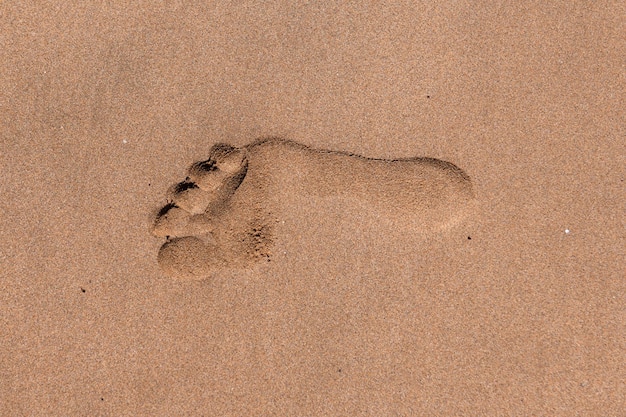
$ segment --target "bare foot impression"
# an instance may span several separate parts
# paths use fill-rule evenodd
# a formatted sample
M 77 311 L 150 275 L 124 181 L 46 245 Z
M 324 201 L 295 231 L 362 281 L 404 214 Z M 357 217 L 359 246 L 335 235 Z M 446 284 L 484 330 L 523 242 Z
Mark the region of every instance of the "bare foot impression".
M 174 185 L 168 190 L 168 203 L 160 211 L 154 223 L 153 234 L 166 240 L 158 254 L 158 263 L 165 274 L 177 279 L 202 279 L 221 269 L 246 268 L 259 262 L 270 260 L 276 232 L 286 211 L 299 209 L 294 201 L 316 200 L 321 211 L 336 201 L 356 209 L 346 213 L 371 212 L 409 230 L 433 231 L 443 229 L 461 220 L 474 198 L 470 178 L 454 164 L 431 158 L 374 159 L 348 153 L 313 149 L 295 142 L 274 138 L 261 140 L 240 148 L 218 143 L 210 149 L 208 159 L 191 164 L 184 181 Z

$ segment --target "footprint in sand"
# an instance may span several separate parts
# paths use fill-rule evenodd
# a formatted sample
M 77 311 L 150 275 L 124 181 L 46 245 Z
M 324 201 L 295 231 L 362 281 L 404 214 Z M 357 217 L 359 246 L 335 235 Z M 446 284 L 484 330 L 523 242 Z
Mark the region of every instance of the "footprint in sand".
M 314 199 L 323 202 L 316 207 L 324 207 L 324 201 L 337 201 L 361 211 L 372 211 L 407 230 L 434 231 L 450 226 L 463 217 L 474 198 L 470 179 L 462 170 L 450 163 L 431 158 L 413 158 L 392 160 L 374 159 L 346 153 L 313 149 L 297 143 L 280 139 L 265 139 L 240 148 L 220 143 L 212 147 L 207 160 L 192 164 L 184 181 L 171 187 L 168 193 L 169 203 L 162 208 L 154 222 L 153 235 L 166 239 L 158 254 L 158 262 L 165 274 L 178 279 L 203 279 L 215 271 L 226 268 L 244 268 L 271 257 L 271 250 L 281 218 L 287 211 L 300 209 L 292 201 Z M 323 218 L 325 213 L 315 213 Z

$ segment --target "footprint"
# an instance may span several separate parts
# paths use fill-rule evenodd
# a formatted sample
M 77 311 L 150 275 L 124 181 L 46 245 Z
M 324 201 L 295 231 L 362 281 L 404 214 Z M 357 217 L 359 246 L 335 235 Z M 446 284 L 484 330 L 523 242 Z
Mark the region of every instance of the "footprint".
M 207 160 L 192 164 L 184 181 L 171 187 L 168 192 L 168 202 L 158 214 L 153 227 L 153 235 L 166 239 L 158 254 L 158 262 L 165 274 L 178 279 L 202 279 L 223 268 L 245 268 L 261 261 L 270 261 L 276 230 L 284 213 L 298 209 L 294 201 L 317 200 L 321 209 L 316 214 L 323 218 L 324 202 L 339 201 L 349 207 L 372 212 L 410 231 L 429 232 L 445 228 L 457 222 L 466 214 L 474 199 L 470 178 L 454 164 L 431 158 L 413 158 L 392 160 L 374 159 L 346 153 L 313 149 L 291 141 L 273 138 L 258 141 L 241 148 L 219 143 L 212 147 Z

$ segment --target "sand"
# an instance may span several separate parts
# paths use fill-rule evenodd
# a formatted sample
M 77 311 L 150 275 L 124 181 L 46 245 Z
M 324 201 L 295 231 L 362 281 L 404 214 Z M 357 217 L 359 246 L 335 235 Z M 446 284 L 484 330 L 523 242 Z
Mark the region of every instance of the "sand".
M 0 165 L 2 169 L 0 247 L 0 416 L 273 416 L 437 416 L 470 415 L 621 416 L 626 406 L 625 221 L 624 5 L 620 2 L 557 2 L 552 4 L 420 3 L 237 2 L 48 3 L 4 0 L 0 4 Z
M 467 174 L 452 164 L 432 158 L 374 159 L 348 153 L 315 149 L 284 139 L 272 138 L 259 140 L 239 149 L 227 144 L 215 144 L 209 152 L 209 159 L 192 163 L 184 181 L 170 187 L 168 202 L 156 215 L 153 234 L 166 240 L 159 252 L 158 261 L 163 271 L 171 278 L 201 280 L 223 270 L 243 269 L 252 271 L 259 262 L 271 262 L 274 254 L 287 251 L 287 246 L 295 232 L 284 219 L 298 217 L 306 206 L 311 206 L 313 213 L 295 221 L 299 225 L 306 219 L 322 225 L 341 208 L 343 220 L 359 221 L 351 226 L 353 230 L 365 230 L 364 220 L 369 215 L 377 219 L 378 234 L 388 235 L 395 230 L 407 234 L 429 237 L 460 222 L 476 206 L 471 180 Z M 365 237 L 369 242 L 374 236 Z

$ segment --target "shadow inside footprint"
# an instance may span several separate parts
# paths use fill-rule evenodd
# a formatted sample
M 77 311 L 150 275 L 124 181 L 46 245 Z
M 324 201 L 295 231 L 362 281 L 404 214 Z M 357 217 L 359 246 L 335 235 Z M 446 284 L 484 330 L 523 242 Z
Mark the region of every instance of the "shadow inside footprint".
M 461 219 L 474 200 L 471 180 L 461 169 L 450 163 L 432 158 L 414 158 L 390 160 L 369 158 L 346 153 L 313 149 L 291 141 L 272 138 L 257 141 L 240 149 L 224 144 L 213 145 L 206 160 L 192 164 L 184 181 L 171 187 L 168 193 L 169 203 L 158 213 L 153 230 L 155 236 L 168 239 L 159 251 L 158 263 L 167 275 L 180 279 L 203 279 L 215 271 L 225 268 L 246 268 L 262 260 L 271 260 L 276 227 L 280 225 L 281 213 L 298 211 L 297 199 L 320 199 L 317 216 L 324 218 L 324 201 L 340 199 L 347 206 L 358 208 L 357 212 L 372 211 L 409 229 L 428 233 L 448 227 Z

